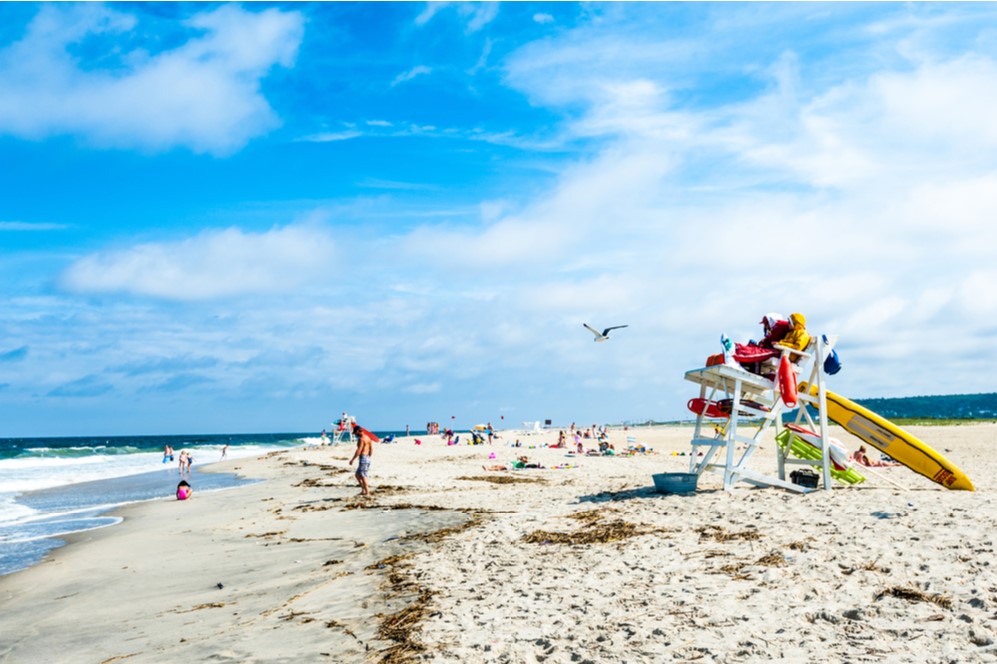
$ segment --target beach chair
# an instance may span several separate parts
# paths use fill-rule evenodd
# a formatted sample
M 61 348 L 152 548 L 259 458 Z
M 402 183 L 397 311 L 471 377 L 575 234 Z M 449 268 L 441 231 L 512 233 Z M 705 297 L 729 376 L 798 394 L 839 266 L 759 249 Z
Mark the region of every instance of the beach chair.
M 783 454 L 787 456 L 791 454 L 802 460 L 811 461 L 810 465 L 817 468 L 821 467 L 823 457 L 822 450 L 813 443 L 819 442 L 820 438 L 816 433 L 803 430 L 801 434 L 787 426 L 775 438 L 776 442 Z M 831 477 L 835 480 L 848 485 L 855 485 L 866 481 L 866 477 L 856 471 L 847 460 L 837 459 L 833 453 L 831 456 L 832 464 L 829 470 Z M 806 440 L 804 436 L 811 439 Z

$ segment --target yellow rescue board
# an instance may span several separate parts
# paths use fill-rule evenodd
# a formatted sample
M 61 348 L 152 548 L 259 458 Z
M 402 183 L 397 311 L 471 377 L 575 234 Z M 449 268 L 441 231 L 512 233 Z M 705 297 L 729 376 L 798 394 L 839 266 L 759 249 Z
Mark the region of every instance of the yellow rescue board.
M 885 453 L 898 462 L 912 470 L 949 489 L 975 491 L 972 482 L 961 470 L 942 455 L 908 432 L 875 413 L 839 395 L 827 390 L 827 417 L 862 440 Z M 816 395 L 818 387 L 800 383 L 799 391 Z

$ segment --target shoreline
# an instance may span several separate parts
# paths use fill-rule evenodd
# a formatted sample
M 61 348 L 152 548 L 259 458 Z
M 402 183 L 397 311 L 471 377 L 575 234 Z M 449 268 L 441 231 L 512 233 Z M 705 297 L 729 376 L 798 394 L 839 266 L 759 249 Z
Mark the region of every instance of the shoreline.
M 410 661 L 415 657 L 437 661 L 659 661 L 667 659 L 733 662 L 775 659 L 941 661 L 957 656 L 997 662 L 997 640 L 991 617 L 997 606 L 997 579 L 989 533 L 997 527 L 995 500 L 997 424 L 912 430 L 966 471 L 977 485 L 976 493 L 948 491 L 903 468 L 883 470 L 908 491 L 872 477 L 868 484 L 802 496 L 741 485 L 729 494 L 719 489 L 719 476 L 705 475 L 695 495 L 656 495 L 651 474 L 686 470 L 689 457 L 671 455 L 688 449 L 688 426 L 612 430 L 611 441 L 622 450 L 629 434 L 656 450 L 655 456 L 566 458 L 563 450 L 541 447 L 556 440 L 557 431 L 521 438 L 524 448 L 508 448 L 509 433 L 494 445 L 448 447 L 434 436 L 376 446 L 371 473 L 372 499 L 362 501 L 347 463 L 352 446 L 299 448 L 224 463 L 218 470 L 267 480 L 232 491 L 197 494 L 184 504 L 164 499 L 116 510 L 125 520 L 112 528 L 81 533 L 38 566 L 0 578 L 0 601 L 14 641 L 0 649 L 0 662 L 43 661 L 53 653 L 79 653 L 61 660 L 152 662 L 181 657 L 203 661 Z M 544 469 L 493 472 L 481 468 L 524 453 Z M 775 462 L 770 444 L 759 449 L 759 468 Z
M 122 519 L 109 514 L 133 504 L 159 500 L 171 493 L 174 486 L 180 479 L 192 480 L 191 474 L 180 475 L 175 469 L 169 468 L 56 486 L 22 492 L 15 500 L 17 504 L 33 512 L 27 520 L 4 523 L 0 530 L 7 537 L 15 538 L 3 545 L 7 553 L 0 562 L 0 576 L 29 568 L 41 562 L 49 551 L 61 548 L 67 544 L 69 536 L 83 532 L 117 525 Z M 252 481 L 238 478 L 235 473 L 212 470 L 212 464 L 202 464 L 192 473 L 203 492 L 239 487 Z

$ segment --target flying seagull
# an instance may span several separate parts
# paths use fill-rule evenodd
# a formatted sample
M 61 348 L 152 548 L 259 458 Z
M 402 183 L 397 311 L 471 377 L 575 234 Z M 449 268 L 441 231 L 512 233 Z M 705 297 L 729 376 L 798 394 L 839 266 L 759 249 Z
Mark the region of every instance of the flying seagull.
M 608 340 L 608 335 L 611 330 L 628 327 L 628 325 L 615 326 L 606 328 L 600 333 L 599 331 L 587 324 L 583 324 L 583 326 L 595 335 L 594 341 L 599 342 L 603 342 Z

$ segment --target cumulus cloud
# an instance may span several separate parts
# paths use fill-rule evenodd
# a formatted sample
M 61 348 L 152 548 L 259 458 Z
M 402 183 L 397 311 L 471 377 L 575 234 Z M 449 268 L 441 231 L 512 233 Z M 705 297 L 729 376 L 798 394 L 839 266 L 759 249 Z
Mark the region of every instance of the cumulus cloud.
M 156 53 L 138 47 L 121 53 L 109 43 L 93 62 L 77 53 L 80 42 L 99 43 L 105 35 L 119 36 L 135 29 L 136 18 L 105 5 L 43 5 L 22 39 L 0 53 L 0 132 L 32 140 L 57 135 L 74 135 L 96 146 L 161 151 L 180 146 L 199 153 L 227 155 L 244 146 L 251 139 L 277 127 L 281 122 L 260 91 L 260 82 L 274 66 L 293 66 L 305 24 L 300 13 L 270 9 L 253 13 L 231 4 L 195 15 L 184 23 L 189 36 L 181 45 Z
M 143 244 L 123 249 L 86 256 L 70 266 L 61 277 L 61 285 L 69 291 L 83 293 L 126 293 L 170 300 L 195 301 L 246 295 L 270 294 L 290 291 L 325 274 L 334 255 L 334 244 L 326 232 L 309 226 L 288 226 L 263 233 L 247 233 L 235 228 L 206 231 L 194 237 L 176 242 Z

